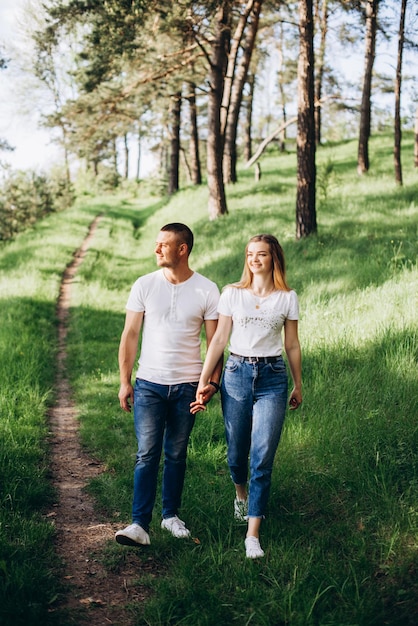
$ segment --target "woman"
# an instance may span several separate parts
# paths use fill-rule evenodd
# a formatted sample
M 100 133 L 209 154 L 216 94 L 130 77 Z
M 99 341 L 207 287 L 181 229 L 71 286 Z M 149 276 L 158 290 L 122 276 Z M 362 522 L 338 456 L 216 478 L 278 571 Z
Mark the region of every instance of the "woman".
M 228 450 L 227 458 L 232 480 L 235 485 L 234 516 L 241 521 L 248 521 L 245 544 L 247 558 L 259 558 L 264 556 L 259 539 L 261 521 L 264 517 L 270 489 L 273 464 L 283 425 L 287 402 L 288 385 L 286 367 L 282 357 L 282 328 L 284 328 L 284 346 L 293 381 L 289 402 L 290 409 L 296 409 L 302 403 L 301 376 L 301 353 L 298 335 L 298 301 L 296 293 L 289 288 L 286 281 L 284 252 L 276 238 L 268 234 L 260 234 L 251 238 L 246 247 L 245 265 L 241 279 L 238 283 L 224 287 L 218 306 L 219 317 L 217 329 L 209 347 L 200 379 L 193 411 L 204 410 L 204 401 L 211 375 L 230 338 L 230 354 L 226 363 L 221 388 L 222 405 Z M 247 498 L 248 456 L 250 473 Z

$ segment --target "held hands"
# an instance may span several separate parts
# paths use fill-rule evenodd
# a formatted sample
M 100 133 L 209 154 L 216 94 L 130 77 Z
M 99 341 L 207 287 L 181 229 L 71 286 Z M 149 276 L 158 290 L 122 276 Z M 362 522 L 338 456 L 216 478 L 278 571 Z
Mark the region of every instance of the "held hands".
M 190 404 L 190 412 L 193 414 L 206 410 L 206 405 L 217 391 L 217 390 L 213 384 L 208 383 L 205 385 L 199 385 L 196 394 L 196 400 Z
M 133 404 L 134 398 L 134 392 L 133 388 L 131 384 L 125 384 L 121 384 L 118 396 L 120 402 L 120 406 L 124 411 L 131 412 L 131 408 Z

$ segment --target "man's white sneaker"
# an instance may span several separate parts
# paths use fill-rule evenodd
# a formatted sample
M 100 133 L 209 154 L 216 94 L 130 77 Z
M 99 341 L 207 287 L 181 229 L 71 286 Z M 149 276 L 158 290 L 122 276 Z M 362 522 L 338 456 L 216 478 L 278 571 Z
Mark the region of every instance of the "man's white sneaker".
M 129 546 L 148 545 L 150 544 L 150 539 L 148 534 L 138 523 L 134 523 L 121 530 L 116 532 L 115 536 L 115 540 L 120 544 Z
M 260 558 L 264 556 L 264 552 L 261 548 L 258 537 L 250 536 L 245 539 L 246 557 L 253 559 Z
M 168 530 L 174 537 L 179 538 L 186 538 L 190 536 L 190 531 L 186 528 L 185 523 L 176 516 L 171 517 L 163 519 L 161 524 L 161 528 Z

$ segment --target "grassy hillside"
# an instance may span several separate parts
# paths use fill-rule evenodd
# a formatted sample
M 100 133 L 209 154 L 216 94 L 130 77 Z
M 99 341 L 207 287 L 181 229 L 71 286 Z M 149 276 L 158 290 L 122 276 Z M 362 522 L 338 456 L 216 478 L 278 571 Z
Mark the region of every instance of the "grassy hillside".
M 197 542 L 178 542 L 160 531 L 158 501 L 152 526 L 150 550 L 138 553 L 138 560 L 153 560 L 162 573 L 156 577 L 138 575 L 138 585 L 151 593 L 138 618 L 138 624 L 206 625 L 232 623 L 280 626 L 415 624 L 418 616 L 416 576 L 417 566 L 417 214 L 416 171 L 412 168 L 413 137 L 406 137 L 403 144 L 404 186 L 398 189 L 394 182 L 391 138 L 377 137 L 371 142 L 371 173 L 359 179 L 356 173 L 356 142 L 327 146 L 318 151 L 318 236 L 295 242 L 295 154 L 270 154 L 262 159 L 263 178 L 256 184 L 251 171 L 239 171 L 240 182 L 228 189 L 229 215 L 212 223 L 207 220 L 207 188 L 183 190 L 167 202 L 141 191 L 141 199 L 111 198 L 80 203 L 73 210 L 50 218 L 0 251 L 1 313 L 0 343 L 2 368 L 0 462 L 2 504 L 0 526 L 0 615 L 7 621 L 18 604 L 21 618 L 12 623 L 48 623 L 47 607 L 59 591 L 50 574 L 55 558 L 46 548 L 52 529 L 39 515 L 48 501 L 46 430 L 45 414 L 53 395 L 53 359 L 56 348 L 54 309 L 60 274 L 96 212 L 105 213 L 73 289 L 69 342 L 69 371 L 78 406 L 84 443 L 109 469 L 90 486 L 106 518 L 129 523 L 135 443 L 131 418 L 118 408 L 117 350 L 129 288 L 138 275 L 154 269 L 153 247 L 159 227 L 170 221 L 186 221 L 197 238 L 190 265 L 217 282 L 220 287 L 240 277 L 246 240 L 257 232 L 273 232 L 285 248 L 290 285 L 298 292 L 301 308 L 300 336 L 303 353 L 304 401 L 301 410 L 288 416 L 276 460 L 268 515 L 261 532 L 266 556 L 262 563 L 247 562 L 243 555 L 243 529 L 234 525 L 231 512 L 233 489 L 227 470 L 219 397 L 198 420 L 192 436 L 182 513 Z M 103 551 L 108 568 L 122 567 L 125 549 L 111 542 Z M 28 524 L 35 530 L 22 539 L 17 530 Z M 22 465 L 33 480 L 22 480 Z

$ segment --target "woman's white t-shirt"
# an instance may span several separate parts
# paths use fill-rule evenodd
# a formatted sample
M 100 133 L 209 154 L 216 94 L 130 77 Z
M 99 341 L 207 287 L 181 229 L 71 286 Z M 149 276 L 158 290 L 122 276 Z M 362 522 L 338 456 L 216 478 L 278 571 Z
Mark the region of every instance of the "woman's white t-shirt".
M 226 288 L 221 295 L 218 307 L 218 313 L 232 318 L 232 328 L 229 348 L 230 352 L 242 356 L 280 356 L 283 350 L 282 331 L 285 320 L 298 320 L 299 316 L 298 298 L 295 291 L 275 291 L 265 298 L 257 298 L 249 290 L 230 286 Z

